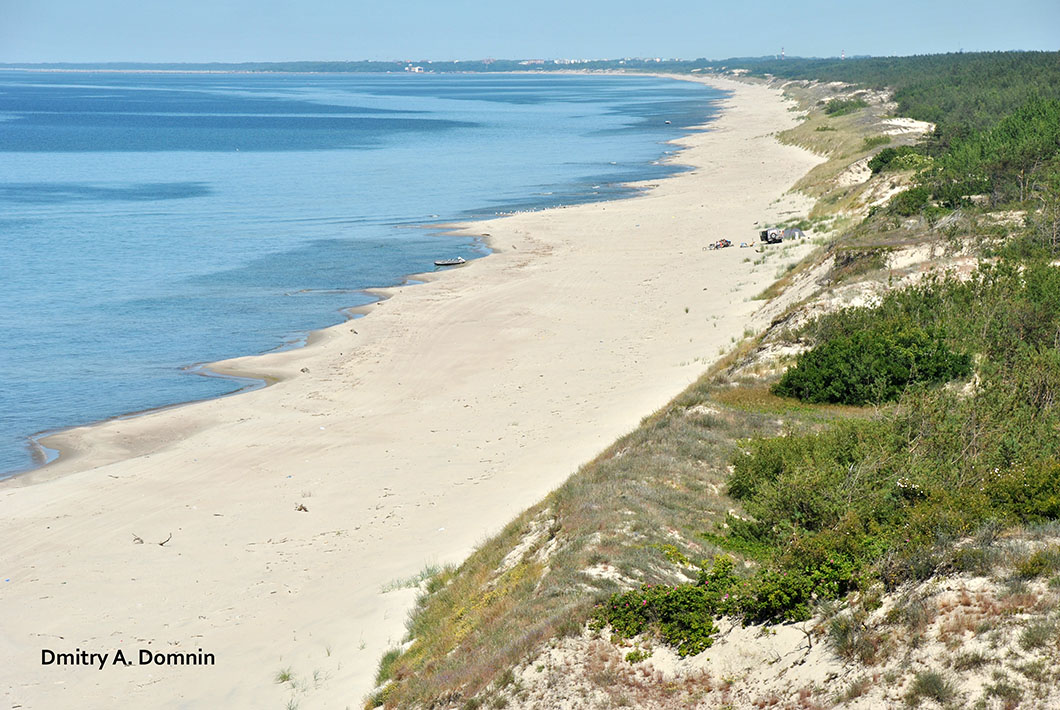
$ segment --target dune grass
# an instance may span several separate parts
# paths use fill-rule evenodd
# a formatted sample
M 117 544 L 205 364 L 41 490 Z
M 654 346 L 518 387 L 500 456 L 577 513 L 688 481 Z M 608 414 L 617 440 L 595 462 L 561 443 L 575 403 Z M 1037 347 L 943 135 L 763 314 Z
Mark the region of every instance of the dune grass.
M 775 434 L 792 419 L 811 427 L 849 415 L 858 408 L 807 405 L 774 397 L 757 385 L 736 386 L 726 378 L 723 367 L 739 358 L 735 354 L 583 468 L 540 503 L 532 507 L 474 552 L 458 569 L 441 572 L 430 580 L 407 624 L 410 645 L 398 657 L 386 659 L 387 678 L 392 682 L 368 700 L 367 707 L 401 707 L 438 702 L 460 705 L 472 698 L 485 703 L 495 691 L 500 672 L 522 661 L 549 639 L 580 633 L 595 604 L 624 587 L 643 583 L 674 584 L 695 580 L 694 562 L 711 558 L 719 551 L 703 534 L 725 519 L 733 503 L 724 492 L 728 464 L 738 442 L 754 435 Z M 502 562 L 524 537 L 542 526 L 548 526 L 518 561 L 502 569 Z

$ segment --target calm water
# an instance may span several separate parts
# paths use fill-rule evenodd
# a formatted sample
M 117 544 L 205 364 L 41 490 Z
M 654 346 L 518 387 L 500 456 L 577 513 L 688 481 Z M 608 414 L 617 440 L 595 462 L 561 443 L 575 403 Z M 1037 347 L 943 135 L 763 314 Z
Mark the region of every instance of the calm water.
M 247 383 L 200 374 L 195 364 L 291 345 L 307 331 L 342 321 L 342 309 L 371 301 L 360 289 L 398 284 L 406 274 L 429 270 L 438 256 L 481 257 L 485 249 L 473 240 L 444 237 L 413 225 L 614 196 L 623 181 L 663 176 L 673 169 L 656 164 L 683 127 L 708 121 L 721 94 L 698 84 L 645 77 L 329 75 L 319 76 L 67 74 L 0 72 L 0 476 L 34 465 L 30 435 L 136 411 L 230 393 Z

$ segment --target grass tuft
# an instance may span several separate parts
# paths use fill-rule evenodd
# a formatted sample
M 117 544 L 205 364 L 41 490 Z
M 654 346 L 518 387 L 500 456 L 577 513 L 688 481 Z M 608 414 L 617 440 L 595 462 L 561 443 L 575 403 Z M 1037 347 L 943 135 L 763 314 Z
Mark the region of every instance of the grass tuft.
M 918 672 L 906 696 L 906 703 L 911 706 L 919 706 L 921 699 L 928 698 L 940 704 L 945 704 L 956 697 L 956 691 L 952 683 L 941 674 L 934 671 Z

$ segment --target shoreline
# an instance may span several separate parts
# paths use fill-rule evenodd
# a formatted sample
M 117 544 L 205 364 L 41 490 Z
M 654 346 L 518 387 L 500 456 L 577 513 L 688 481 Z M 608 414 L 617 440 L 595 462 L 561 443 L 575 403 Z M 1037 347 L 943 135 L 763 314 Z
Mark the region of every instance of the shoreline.
M 301 332 L 301 344 L 284 343 L 263 352 L 238 354 L 222 360 L 197 362 L 181 368 L 202 376 L 247 381 L 233 391 L 200 399 L 187 400 L 116 414 L 82 424 L 58 427 L 28 434 L 25 438 L 33 462 L 27 467 L 0 473 L 0 487 L 33 485 L 50 480 L 76 468 L 73 464 L 92 447 L 69 444 L 65 438 L 68 433 L 95 429 L 113 423 L 230 397 L 268 387 L 282 381 L 268 373 L 242 374 L 243 370 L 228 372 L 224 370 L 231 361 L 264 356 L 277 352 L 308 347 L 321 332 L 367 315 L 378 301 L 387 300 L 396 289 L 431 281 L 443 274 L 437 270 L 405 274 L 395 286 L 358 289 L 358 293 L 375 298 L 371 303 L 339 309 L 345 320 L 320 328 Z M 465 234 L 474 231 L 474 225 L 517 215 L 634 198 L 655 182 L 672 178 L 691 168 L 679 160 L 683 147 L 671 151 L 667 150 L 652 163 L 673 166 L 673 171 L 662 177 L 633 181 L 609 183 L 615 187 L 616 195 L 572 202 L 496 212 L 491 215 L 458 218 L 435 223 L 411 223 L 403 226 L 433 232 L 436 237 L 469 237 L 485 247 L 486 253 L 468 262 L 472 263 L 493 253 L 489 235 Z M 135 73 L 188 73 L 223 74 L 272 73 L 302 75 L 328 74 L 328 72 L 251 72 L 202 70 L 197 72 L 174 70 L 29 69 L 18 67 L 0 67 L 12 71 Z M 692 76 L 645 72 L 598 71 L 590 73 L 620 76 L 643 76 L 706 84 Z M 678 127 L 682 135 L 659 145 L 679 146 L 681 138 L 708 129 L 718 112 L 707 123 Z M 552 72 L 494 72 L 501 75 L 542 74 L 580 75 L 587 73 L 574 70 L 559 70 Z M 122 453 L 123 459 L 150 452 L 143 448 Z M 91 465 L 102 465 L 113 460 L 100 460 Z M 63 463 L 62 472 L 54 470 Z
M 284 667 L 304 677 L 319 671 L 327 680 L 306 692 L 303 707 L 353 704 L 369 689 L 379 655 L 399 642 L 414 589 L 380 593 L 388 581 L 413 574 L 427 563 L 459 562 L 485 534 L 496 530 L 699 376 L 730 340 L 741 335 L 761 303 L 748 300 L 772 281 L 776 262 L 757 269 L 740 249 L 704 252 L 711 235 L 752 239 L 751 225 L 807 203 L 783 193 L 820 159 L 770 136 L 794 123 L 775 89 L 713 80 L 734 92 L 708 127 L 676 141 L 683 149 L 668 158 L 690 167 L 630 197 L 523 213 L 462 225 L 455 233 L 488 232 L 493 254 L 440 277 L 409 275 L 426 283 L 377 290 L 391 298 L 361 307 L 373 316 L 315 331 L 306 347 L 227 360 L 210 367 L 225 374 L 277 377 L 276 385 L 67 432 L 73 444 L 92 447 L 81 459 L 56 462 L 46 483 L 0 487 L 6 513 L 0 528 L 12 560 L 1 589 L 20 614 L 0 631 L 0 642 L 14 662 L 0 672 L 14 697 L 25 706 L 64 706 L 72 701 L 123 696 L 140 705 L 282 705 L 286 691 L 272 679 Z M 95 652 L 143 642 L 161 648 L 201 647 L 218 656 L 218 668 L 136 670 L 63 677 L 34 663 L 46 637 Z
M 245 381 L 244 385 L 233 391 L 210 397 L 185 401 L 123 413 L 81 425 L 68 426 L 29 435 L 34 458 L 48 456 L 47 451 L 54 452 L 50 459 L 31 468 L 6 472 L 0 480 L 0 491 L 6 486 L 35 485 L 54 479 L 64 473 L 51 474 L 52 467 L 60 462 L 73 466 L 79 456 L 84 455 L 91 445 L 79 448 L 66 445 L 60 441 L 65 433 L 83 430 L 87 431 L 120 422 L 232 397 L 272 386 L 293 376 L 280 378 L 266 372 L 251 374 L 225 370 L 225 365 L 229 360 L 261 357 L 276 353 L 307 348 L 317 341 L 317 333 L 355 321 L 367 314 L 373 304 L 391 297 L 383 292 L 386 287 L 361 289 L 357 292 L 376 298 L 371 303 L 339 309 L 346 320 L 323 328 L 306 331 L 298 338 L 264 352 L 238 356 L 213 362 L 200 362 L 181 368 L 187 372 L 206 377 L 215 377 L 235 381 Z M 389 288 L 400 288 L 426 282 L 433 272 L 405 275 L 401 284 Z M 125 458 L 142 455 L 149 451 L 139 451 L 128 454 Z M 95 465 L 106 465 L 106 461 Z

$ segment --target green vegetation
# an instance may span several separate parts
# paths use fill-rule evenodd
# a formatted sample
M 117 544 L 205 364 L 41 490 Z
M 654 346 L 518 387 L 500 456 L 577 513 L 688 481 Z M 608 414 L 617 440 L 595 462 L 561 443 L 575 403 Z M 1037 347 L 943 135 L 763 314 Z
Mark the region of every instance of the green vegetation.
M 727 492 L 742 504 L 747 517 L 728 517 L 724 534 L 712 533 L 709 539 L 758 562 L 753 572 L 735 576 L 731 563 L 716 562 L 695 584 L 662 592 L 642 589 L 613 597 L 595 617 L 612 625 L 620 635 L 634 635 L 657 623 L 665 640 L 685 644 L 682 654 L 709 645 L 710 625 L 704 620 L 696 627 L 683 613 L 739 616 L 750 622 L 807 619 L 816 600 L 834 599 L 879 580 L 889 586 L 932 575 L 952 558 L 949 543 L 986 525 L 1008 525 L 1060 518 L 1060 350 L 1060 269 L 1043 263 L 1002 264 L 982 267 L 969 281 L 935 278 L 918 287 L 889 294 L 878 307 L 848 309 L 823 317 L 803 330 L 820 344 L 806 355 L 836 347 L 843 357 L 804 360 L 803 367 L 833 374 L 854 390 L 873 394 L 871 401 L 886 399 L 882 394 L 901 394 L 897 406 L 874 418 L 839 420 L 819 431 L 750 439 L 735 457 Z M 876 370 L 889 361 L 934 381 L 969 371 L 971 359 L 948 350 L 946 342 L 961 342 L 977 356 L 977 383 L 971 392 L 915 386 L 885 389 Z M 1051 571 L 1052 558 L 1045 554 L 1026 563 L 1034 574 Z M 828 392 L 835 379 L 808 377 L 810 393 Z M 860 353 L 877 367 L 841 368 Z M 678 634 L 666 631 L 670 619 L 682 620 Z M 688 601 L 688 608 L 675 607 L 674 599 Z
M 943 211 L 971 206 L 976 198 L 986 199 L 992 206 L 1023 206 L 1032 199 L 1048 214 L 1044 231 L 1051 234 L 1057 231 L 1055 186 L 1060 182 L 1060 100 L 1034 99 L 1021 106 L 989 128 L 962 138 L 956 138 L 940 152 L 931 145 L 885 148 L 870 160 L 868 166 L 875 173 L 896 170 L 916 170 L 916 185 L 895 197 L 890 204 L 890 212 L 907 217 L 923 213 L 936 215 Z M 1049 248 L 1055 250 L 1057 241 L 1049 236 Z
M 800 356 L 795 366 L 789 369 L 773 389 L 776 395 L 794 397 L 807 402 L 859 405 L 894 401 L 911 384 L 943 382 L 970 375 L 971 363 L 968 355 L 951 351 L 938 334 L 928 332 L 916 325 L 893 326 L 886 324 L 832 338 Z
M 638 648 L 626 654 L 625 659 L 628 663 L 635 664 L 652 657 L 653 653 L 649 651 Z
M 956 690 L 948 680 L 938 672 L 930 671 L 925 671 L 916 674 L 911 687 L 906 697 L 906 702 L 912 706 L 918 706 L 922 698 L 929 698 L 942 705 L 953 699 L 956 695 Z
M 989 697 L 996 697 L 1004 702 L 1004 707 L 1016 707 L 1022 698 L 1023 692 L 1019 687 L 1014 684 L 1003 674 L 997 673 L 994 677 L 995 682 L 986 686 L 986 695 Z
M 1060 99 L 1060 52 L 984 52 L 901 57 L 833 59 L 731 60 L 724 63 L 728 68 L 745 68 L 758 75 L 771 75 L 779 78 L 845 82 L 866 87 L 892 90 L 897 104 L 897 114 L 937 124 L 935 144 L 943 149 L 955 140 L 989 128 L 1000 119 L 1033 99 Z
M 1057 626 L 1055 622 L 1046 620 L 1048 621 L 1037 622 L 1027 626 L 1021 634 L 1019 640 L 1020 647 L 1026 650 L 1031 650 L 1043 647 L 1052 642 L 1055 638 L 1057 634 Z
M 915 146 L 907 146 L 889 147 L 885 148 L 878 153 L 867 163 L 873 174 L 890 171 L 909 170 L 920 170 L 930 167 L 933 163 L 931 158 L 918 152 Z
M 1017 565 L 1016 572 L 1017 578 L 1027 580 L 1054 574 L 1060 570 L 1060 547 L 1053 546 L 1035 551 L 1031 556 Z
M 856 98 L 850 99 L 833 99 L 827 102 L 824 108 L 824 112 L 830 116 L 840 116 L 849 114 L 859 109 L 867 107 L 868 103 L 862 99 Z
M 1025 201 L 1035 181 L 1060 169 L 1056 161 L 1060 148 L 1060 99 L 1046 100 L 1035 99 L 1024 104 L 990 128 L 964 139 L 957 139 L 937 158 L 935 167 L 923 176 L 922 182 L 931 188 L 933 198 L 948 207 L 960 207 L 973 195 L 989 195 L 993 205 Z
M 864 139 L 862 149 L 865 150 L 871 150 L 882 145 L 886 145 L 892 142 L 892 138 L 887 135 L 876 135 L 874 136 L 868 136 Z
M 380 660 L 375 680 L 376 685 L 382 685 L 390 679 L 392 674 L 392 667 L 394 663 L 401 654 L 401 649 L 395 648 L 386 652 Z
M 681 656 L 696 655 L 713 644 L 712 635 L 715 631 L 712 617 L 720 611 L 720 590 L 706 585 L 659 586 L 645 585 L 639 589 L 613 596 L 607 603 L 597 609 L 591 627 L 598 630 L 609 624 L 615 633 L 623 638 L 630 638 L 645 632 L 650 628 L 656 631 L 661 639 L 673 646 Z
M 879 636 L 865 624 L 866 616 L 862 609 L 857 612 L 840 614 L 832 618 L 828 625 L 828 641 L 834 652 L 842 658 L 855 660 L 866 665 L 871 664 L 877 660 L 881 653 L 882 642 Z
M 392 682 L 369 703 L 393 707 L 494 697 L 493 675 L 525 658 L 549 638 L 580 632 L 586 619 L 624 639 L 646 633 L 688 655 L 710 648 L 720 614 L 757 622 L 806 619 L 817 603 L 882 582 L 889 587 L 969 564 L 979 548 L 953 547 L 952 541 L 984 529 L 993 535 L 1011 525 L 1060 518 L 1060 359 L 1053 344 L 1060 330 L 1060 270 L 1047 263 L 1002 263 L 983 267 L 966 282 L 941 278 L 887 296 L 878 307 L 843 310 L 814 321 L 798 333 L 818 345 L 874 324 L 914 323 L 948 343 L 960 342 L 974 358 L 976 380 L 971 388 L 912 386 L 882 411 L 809 404 L 773 396 L 766 385 L 728 383 L 721 374 L 728 360 L 474 553 L 460 568 L 434 577 L 409 624 L 409 648 L 388 666 Z M 881 639 L 846 614 L 830 626 L 830 641 L 844 657 L 868 662 L 885 651 Z M 500 562 L 536 522 L 546 520 L 559 546 L 544 566 L 531 550 L 516 566 L 499 573 Z M 1048 575 L 1054 559 L 1048 549 L 1019 563 L 1026 574 Z M 628 592 L 608 579 L 583 573 L 601 566 L 641 583 Z M 688 584 L 673 585 L 670 575 L 698 557 L 706 557 Z M 711 492 L 725 485 L 727 463 L 734 466 L 727 485 L 741 516 L 726 515 L 734 503 Z M 912 605 L 901 612 L 912 619 L 924 616 Z M 1034 631 L 1026 641 L 1035 645 L 1044 632 Z M 788 435 L 776 438 L 778 420 Z M 699 530 L 698 545 L 686 539 Z
M 923 145 L 887 147 L 869 161 L 872 172 L 916 170 L 916 185 L 895 197 L 889 211 L 904 218 L 922 214 L 936 219 L 942 211 L 968 207 L 976 199 L 986 199 L 992 207 L 1031 203 L 1046 216 L 1037 241 L 1055 254 L 1060 250 L 1060 208 L 1056 203 L 1056 187 L 1060 178 L 1060 53 L 1007 52 L 878 59 L 755 61 L 733 63 L 754 72 L 785 78 L 809 78 L 827 81 L 845 81 L 865 87 L 892 88 L 900 115 L 936 123 L 935 133 Z M 835 98 L 824 103 L 825 114 L 838 116 L 855 111 L 866 102 L 857 98 Z M 870 149 L 875 137 L 866 137 L 863 149 Z

